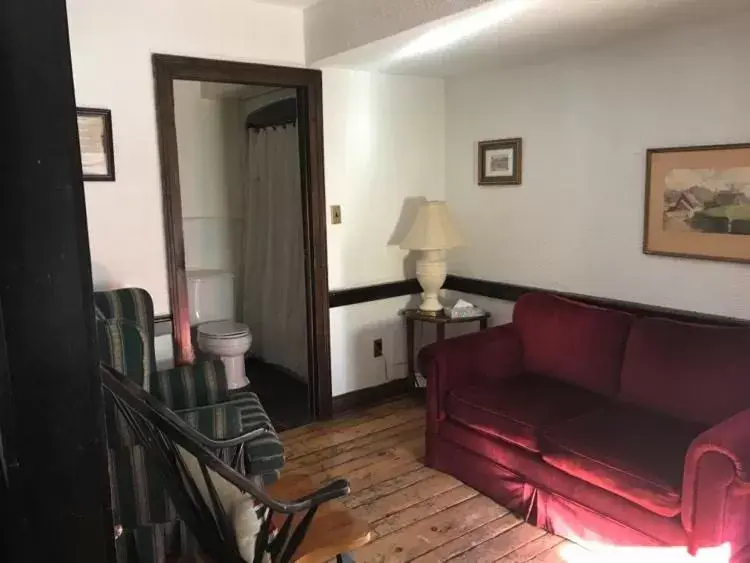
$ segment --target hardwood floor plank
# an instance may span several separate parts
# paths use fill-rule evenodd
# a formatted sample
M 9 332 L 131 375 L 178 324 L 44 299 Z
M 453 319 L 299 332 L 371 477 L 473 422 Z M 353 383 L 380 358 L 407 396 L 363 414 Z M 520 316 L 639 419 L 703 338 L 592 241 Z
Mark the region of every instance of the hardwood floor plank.
M 438 473 L 422 481 L 358 507 L 354 510 L 356 515 L 373 523 L 381 519 L 438 496 L 443 493 L 461 486 L 458 480 L 448 475 Z
M 552 548 L 536 556 L 530 560 L 530 563 L 569 563 L 573 562 L 578 563 L 598 563 L 591 552 L 567 540 L 564 540 Z
M 428 563 L 438 561 L 452 561 L 473 548 L 496 537 L 500 534 L 505 535 L 505 532 L 521 524 L 522 520 L 515 515 L 509 513 L 467 533 L 413 560 L 413 563 Z
M 393 427 L 412 420 L 424 418 L 423 407 L 410 407 L 410 408 L 379 418 L 367 421 L 357 425 L 334 432 L 328 432 L 323 429 L 308 438 L 304 436 L 297 440 L 285 445 L 285 451 L 288 461 L 303 456 L 321 449 L 333 447 L 382 430 Z
M 355 559 L 359 561 L 381 561 L 391 563 L 405 563 L 506 514 L 507 510 L 485 497 L 478 495 L 469 500 L 417 522 L 398 531 L 381 537 L 354 552 Z
M 478 496 L 476 491 L 464 485 L 461 485 L 442 494 L 435 496 L 403 510 L 390 515 L 378 521 L 371 521 L 372 536 L 373 540 L 401 530 L 419 521 L 442 512 Z
M 351 483 L 352 493 L 341 501 L 358 517 L 368 522 L 372 533 L 372 542 L 353 553 L 358 563 L 425 563 L 447 561 L 454 563 L 494 562 L 499 563 L 570 563 L 565 557 L 579 557 L 581 563 L 589 562 L 591 554 L 586 550 L 527 524 L 503 507 L 452 477 L 424 466 L 424 407 L 409 396 L 360 411 L 348 413 L 334 421 L 319 422 L 281 434 L 288 458 L 284 473 L 307 474 L 316 484 L 344 477 Z
M 493 563 L 504 556 L 545 535 L 543 530 L 522 522 L 520 518 L 517 519 L 518 524 L 510 529 L 468 550 L 459 557 L 450 560 L 454 563 Z
M 333 467 L 327 470 L 313 473 L 323 481 L 327 481 L 339 478 L 345 478 L 349 480 L 353 492 L 367 488 L 381 481 L 380 476 L 387 480 L 399 472 L 401 467 L 406 464 L 416 464 L 415 468 L 420 466 L 417 460 L 424 455 L 424 437 L 420 435 L 407 440 L 398 446 L 370 454 Z M 303 468 L 301 472 L 308 473 Z
M 422 467 L 411 472 L 395 475 L 392 479 L 388 481 L 351 494 L 342 501 L 350 508 L 355 508 L 363 504 L 370 502 L 404 488 L 436 474 L 439 473 L 427 467 Z
M 376 418 L 380 418 L 411 407 L 415 406 L 415 398 L 405 396 L 359 411 L 350 411 L 337 416 L 334 420 L 313 422 L 304 426 L 282 432 L 280 436 L 285 443 L 290 443 L 299 439 L 311 436 L 320 431 L 333 432 L 361 424 Z
M 424 421 L 420 419 L 411 421 L 382 431 L 369 436 L 365 436 L 340 445 L 320 450 L 288 462 L 285 466 L 293 470 L 300 470 L 311 473 L 321 472 L 365 456 L 371 453 L 381 451 L 400 444 L 412 438 L 419 437 L 424 438 Z
M 514 551 L 497 559 L 495 563 L 527 563 L 535 557 L 555 547 L 564 540 L 560 537 L 547 533 Z

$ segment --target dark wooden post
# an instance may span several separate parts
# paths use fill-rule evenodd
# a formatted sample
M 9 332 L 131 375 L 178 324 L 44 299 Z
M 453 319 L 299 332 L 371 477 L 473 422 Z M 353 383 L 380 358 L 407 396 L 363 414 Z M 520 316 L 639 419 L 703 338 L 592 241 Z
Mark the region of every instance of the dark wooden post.
M 0 4 L 0 228 L 0 414 L 4 491 L 5 561 L 75 563 L 114 561 L 113 523 L 111 517 L 100 378 L 97 369 L 93 315 L 91 270 L 77 133 L 65 0 L 3 0 Z

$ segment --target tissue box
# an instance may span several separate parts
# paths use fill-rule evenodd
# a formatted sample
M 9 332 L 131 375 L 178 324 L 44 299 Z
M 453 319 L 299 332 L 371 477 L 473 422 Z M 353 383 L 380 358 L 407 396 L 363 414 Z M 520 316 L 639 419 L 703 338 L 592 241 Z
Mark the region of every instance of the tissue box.
M 463 307 L 459 308 L 445 307 L 444 310 L 445 315 L 453 319 L 478 317 L 484 315 L 484 311 L 477 307 Z

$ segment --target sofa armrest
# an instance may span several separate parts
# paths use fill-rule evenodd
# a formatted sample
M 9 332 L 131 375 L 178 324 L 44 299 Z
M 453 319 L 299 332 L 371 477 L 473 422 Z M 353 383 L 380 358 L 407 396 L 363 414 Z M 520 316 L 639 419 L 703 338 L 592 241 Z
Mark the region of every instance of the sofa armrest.
M 421 350 L 418 356 L 418 363 L 421 374 L 427 379 L 428 399 L 428 421 L 436 422 L 443 419 L 445 399 L 450 389 L 483 380 L 495 380 L 518 375 L 522 369 L 522 347 L 520 339 L 512 324 L 508 324 L 483 331 L 449 339 L 427 346 Z
M 729 541 L 735 551 L 750 543 L 750 408 L 732 416 L 699 435 L 691 444 L 687 452 L 684 470 L 681 519 L 684 527 L 688 532 L 693 549 L 720 545 Z
M 218 360 L 202 362 L 161 371 L 151 374 L 149 384 L 149 392 L 172 410 L 180 410 L 226 402 L 229 398 L 224 364 Z

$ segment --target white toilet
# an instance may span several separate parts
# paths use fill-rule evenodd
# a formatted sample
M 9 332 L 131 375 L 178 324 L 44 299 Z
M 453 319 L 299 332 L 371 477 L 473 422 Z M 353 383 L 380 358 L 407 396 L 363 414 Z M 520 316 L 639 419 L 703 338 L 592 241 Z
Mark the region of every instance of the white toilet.
M 191 325 L 196 329 L 198 347 L 202 352 L 221 359 L 226 369 L 227 380 L 229 389 L 234 389 L 246 386 L 249 382 L 245 374 L 245 355 L 251 347 L 252 337 L 248 326 L 235 321 L 234 276 L 231 272 L 216 270 L 187 270 L 188 286 L 188 297 Z

